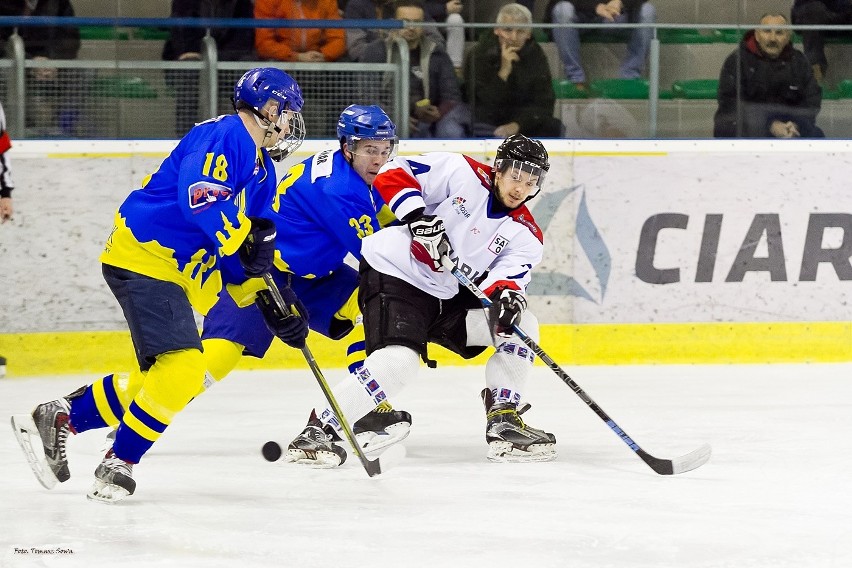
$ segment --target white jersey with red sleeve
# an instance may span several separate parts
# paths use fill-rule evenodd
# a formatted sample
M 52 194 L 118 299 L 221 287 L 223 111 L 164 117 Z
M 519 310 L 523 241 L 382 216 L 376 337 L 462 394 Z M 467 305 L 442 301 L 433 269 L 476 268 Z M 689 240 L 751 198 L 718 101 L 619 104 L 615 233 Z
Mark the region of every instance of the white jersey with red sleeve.
M 412 157 L 397 157 L 382 168 L 373 184 L 398 219 L 420 208 L 425 208 L 424 213 L 442 218 L 451 247 L 450 256 L 470 279 L 478 282 L 487 271 L 487 277 L 478 284 L 488 294 L 497 287 L 505 287 L 524 291 L 531 278 L 531 269 L 541 261 L 543 250 L 543 234 L 525 205 L 508 212 L 496 202 L 491 192 L 491 167 L 459 153 L 436 152 Z M 410 248 L 412 238 L 406 225 L 385 228 L 365 238 L 362 243 L 362 256 L 377 271 L 399 278 L 440 299 L 448 299 L 458 294 L 458 281 L 448 271 L 436 272 L 412 256 Z

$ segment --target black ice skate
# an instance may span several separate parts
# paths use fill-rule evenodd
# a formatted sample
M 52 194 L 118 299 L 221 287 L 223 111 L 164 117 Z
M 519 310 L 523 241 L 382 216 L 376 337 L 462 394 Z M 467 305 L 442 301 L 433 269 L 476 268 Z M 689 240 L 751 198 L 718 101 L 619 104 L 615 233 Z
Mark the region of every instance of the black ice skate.
M 518 405 L 507 402 L 495 403 L 490 390 L 486 388 L 481 394 L 487 413 L 486 440 L 489 446 L 488 460 L 498 462 L 519 462 L 550 461 L 556 458 L 555 444 L 556 440 L 554 435 L 529 426 L 524 423 L 520 416 L 530 408 L 529 404 Z
M 111 448 L 95 470 L 95 482 L 87 495 L 88 499 L 108 503 L 115 503 L 134 493 L 137 484 L 132 477 L 132 464 L 117 457 Z
M 312 410 L 307 426 L 288 446 L 286 460 L 295 463 L 321 468 L 332 468 L 343 464 L 346 460 L 347 454 L 343 447 L 334 442 L 341 441 L 331 426 L 324 426 Z
M 357 441 L 367 456 L 378 455 L 389 447 L 404 440 L 409 434 L 412 421 L 410 413 L 400 410 L 395 410 L 388 401 L 384 401 L 373 410 L 353 424 L 353 431 Z
M 70 477 L 66 451 L 67 438 L 72 431 L 69 422 L 70 400 L 84 391 L 82 389 L 66 397 L 38 405 L 30 415 L 12 415 L 11 422 L 17 440 L 39 482 L 47 489 L 52 489 L 57 483 L 67 481 Z

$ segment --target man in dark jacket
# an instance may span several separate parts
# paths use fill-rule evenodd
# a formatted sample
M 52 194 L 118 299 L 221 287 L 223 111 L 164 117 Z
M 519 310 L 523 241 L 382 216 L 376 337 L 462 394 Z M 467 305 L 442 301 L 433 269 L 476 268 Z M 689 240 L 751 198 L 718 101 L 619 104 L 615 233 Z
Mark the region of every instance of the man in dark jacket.
M 531 28 L 511 27 L 518 24 L 532 24 L 532 16 L 528 8 L 516 3 L 502 6 L 496 18 L 497 26 L 492 33 L 484 33 L 469 55 L 465 68 L 466 85 L 469 103 L 473 106 L 474 126 L 473 136 L 503 138 L 519 133 L 529 137 L 560 137 L 562 132 L 562 123 L 553 116 L 555 100 L 550 72 L 546 56 L 540 45 L 531 36 Z
M 175 122 L 175 135 L 180 138 L 189 131 L 197 121 L 202 119 L 199 108 L 199 71 L 170 69 L 165 72 L 166 82 L 175 89 L 176 97 Z M 254 6 L 252 0 L 171 0 L 171 18 L 243 18 L 250 19 L 254 17 Z M 252 61 L 257 59 L 254 49 L 254 28 L 214 28 L 209 31 L 216 44 L 218 59 L 222 61 Z M 162 59 L 169 61 L 201 61 L 202 39 L 207 31 L 203 28 L 191 27 L 175 27 L 170 30 L 170 35 L 163 48 Z M 219 79 L 220 90 L 219 101 L 227 101 L 233 85 L 242 73 L 240 70 L 221 73 Z
M 84 90 L 81 69 L 60 69 L 53 67 L 34 67 L 28 69 L 26 89 L 27 127 L 31 129 L 27 134 L 33 137 L 76 136 L 79 119 L 82 94 Z M 23 39 L 26 57 L 33 60 L 76 59 L 80 48 L 80 33 L 76 27 L 45 26 L 23 26 L 18 28 L 18 33 Z M 9 0 L 0 3 L 0 16 L 33 16 L 74 17 L 75 13 L 70 0 Z M 13 33 L 13 28 L 1 28 L 0 38 L 4 43 Z
M 644 70 L 653 32 L 651 28 L 618 29 L 617 24 L 632 23 L 652 23 L 656 21 L 656 12 L 653 5 L 642 0 L 550 0 L 545 15 L 546 22 L 565 24 L 575 23 L 588 24 L 615 24 L 610 28 L 606 28 L 605 33 L 628 35 L 627 55 L 621 66 L 620 74 L 621 78 L 640 78 Z M 562 27 L 553 29 L 553 39 L 557 46 L 566 76 L 571 82 L 584 87 L 586 82 L 586 75 L 580 61 L 580 39 L 582 34 L 587 31 L 576 28 Z
M 775 138 L 811 138 L 824 137 L 824 133 L 815 123 L 821 104 L 821 89 L 815 79 L 810 65 L 803 53 L 791 47 L 789 29 L 769 28 L 749 31 L 743 39 L 738 49 L 727 58 L 721 71 L 718 94 L 718 108 L 714 120 L 714 137 Z M 760 25 L 787 25 L 786 17 L 779 14 L 768 14 L 761 19 Z
M 791 19 L 793 24 L 802 25 L 852 25 L 852 0 L 795 0 L 791 12 Z M 826 30 L 801 30 L 804 53 L 813 68 L 814 75 L 818 82 L 822 83 L 827 70 L 828 64 L 824 49 L 825 38 L 831 36 L 850 36 L 850 32 L 846 31 Z

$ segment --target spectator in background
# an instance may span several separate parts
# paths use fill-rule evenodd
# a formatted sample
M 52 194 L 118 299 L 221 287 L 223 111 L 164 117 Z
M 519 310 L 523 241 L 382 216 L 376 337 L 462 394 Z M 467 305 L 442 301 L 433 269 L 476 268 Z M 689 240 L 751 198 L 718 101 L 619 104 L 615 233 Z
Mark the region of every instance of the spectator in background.
M 852 2 L 848 0 L 794 0 L 791 12 L 791 20 L 794 25 L 852 25 Z M 801 33 L 805 55 L 812 66 L 814 75 L 818 83 L 822 84 L 827 71 L 828 65 L 824 49 L 825 37 L 850 37 L 850 32 L 846 31 L 824 30 L 802 30 Z
M 770 28 L 749 31 L 744 37 L 737 51 L 728 56 L 721 71 L 718 94 L 718 108 L 714 120 L 714 137 L 774 138 L 822 138 L 825 134 L 816 124 L 816 118 L 821 106 L 821 91 L 807 58 L 790 43 L 790 29 Z M 787 19 L 782 14 L 767 14 L 760 21 L 761 25 L 787 25 Z
M 336 28 L 257 28 L 255 32 L 255 48 L 260 58 L 286 62 L 320 63 L 337 61 L 344 57 L 346 50 L 345 30 Z M 355 87 L 348 88 L 338 72 L 312 70 L 308 72 L 292 72 L 292 77 L 300 83 L 307 104 L 303 112 L 306 129 L 311 137 L 330 138 L 335 137 L 335 124 L 341 108 L 346 107 Z M 331 20 L 342 20 L 336 0 L 255 0 L 254 19 L 279 19 L 295 21 L 312 19 Z
M 199 108 L 199 70 L 168 70 L 164 73 L 166 82 L 176 92 L 175 123 L 175 134 L 181 138 L 198 121 L 202 119 Z M 178 18 L 254 18 L 254 8 L 252 0 L 172 0 L 170 17 Z M 210 33 L 216 43 L 218 61 L 256 61 L 254 49 L 255 30 L 251 28 L 212 28 Z M 169 37 L 163 48 L 162 59 L 170 61 L 201 61 L 202 39 L 208 31 L 203 28 L 176 27 L 171 29 Z M 218 80 L 220 101 L 227 99 L 241 73 L 240 71 L 221 71 Z M 226 112 L 230 109 L 219 109 Z
M 450 24 L 442 30 L 446 41 L 446 50 L 455 68 L 457 76 L 461 76 L 464 59 L 464 19 L 461 13 L 463 9 L 463 4 L 461 0 L 426 0 L 424 7 L 429 19 Z
M 546 21 L 561 24 L 577 23 L 614 24 L 613 28 L 599 31 L 628 36 L 627 55 L 621 66 L 620 77 L 628 79 L 641 77 L 644 71 L 653 31 L 651 28 L 618 29 L 617 24 L 634 23 L 653 23 L 657 20 L 654 6 L 644 0 L 610 0 L 606 2 L 599 0 L 550 0 L 546 12 Z M 582 88 L 586 86 L 587 78 L 580 59 L 580 40 L 582 35 L 588 31 L 575 28 L 562 27 L 553 29 L 553 35 L 567 79 Z
M 77 134 L 83 89 L 83 75 L 80 69 L 62 69 L 50 67 L 37 67 L 28 69 L 26 80 L 27 106 L 27 127 L 34 129 L 29 136 L 73 136 Z M 59 60 L 76 59 L 80 48 L 80 33 L 76 27 L 45 26 L 19 27 L 18 32 L 24 43 L 27 58 L 35 60 Z M 4 0 L 0 5 L 0 16 L 35 16 L 74 17 L 75 13 L 70 0 Z M 0 39 L 5 41 L 13 34 L 13 28 L 0 29 Z
M 461 91 L 453 64 L 443 47 L 424 33 L 424 27 L 406 27 L 389 33 L 385 53 L 380 53 L 374 48 L 365 53 L 365 61 L 370 62 L 392 61 L 397 51 L 391 47 L 395 37 L 401 37 L 408 45 L 410 62 L 409 85 L 410 108 L 409 125 L 411 138 L 433 138 L 452 139 L 465 138 L 469 133 L 470 111 L 463 101 Z M 409 23 L 423 23 L 425 16 L 422 0 L 396 0 L 394 18 Z
M 384 62 L 386 57 L 386 48 L 387 32 L 370 28 L 362 29 L 350 28 L 345 31 L 348 57 L 354 62 Z M 344 19 L 394 19 L 394 5 L 393 0 L 348 0 L 344 12 Z M 426 27 L 423 32 L 432 42 L 443 47 L 445 43 L 444 37 L 435 27 Z M 431 17 L 427 11 L 424 17 L 425 21 L 430 21 Z
M 6 124 L 5 115 L 2 104 L 0 104 L 0 223 L 4 223 L 12 218 L 13 208 L 11 193 L 15 186 L 12 181 L 8 158 L 6 154 L 11 147 L 11 141 L 6 128 Z
M 531 28 L 512 26 L 532 23 L 532 14 L 525 6 L 515 3 L 502 6 L 496 18 L 497 26 L 492 33 L 484 33 L 469 55 L 465 70 L 465 81 L 469 102 L 473 107 L 474 124 L 473 136 L 503 138 L 519 133 L 529 137 L 559 137 L 562 133 L 562 123 L 554 117 L 555 97 L 547 58 L 541 47 L 532 37 Z
M 264 59 L 294 62 L 312 62 L 337 61 L 347 52 L 344 29 L 296 28 L 258 28 L 255 33 L 255 45 L 258 55 Z M 296 20 L 316 19 L 335 20 L 341 19 L 336 0 L 256 0 L 254 10 L 255 19 L 273 19 Z

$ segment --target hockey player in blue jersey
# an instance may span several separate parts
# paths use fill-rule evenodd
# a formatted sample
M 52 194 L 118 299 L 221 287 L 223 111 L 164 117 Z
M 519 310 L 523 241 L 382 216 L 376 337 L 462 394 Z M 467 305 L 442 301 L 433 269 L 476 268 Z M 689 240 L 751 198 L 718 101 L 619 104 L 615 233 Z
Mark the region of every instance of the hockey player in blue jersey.
M 110 426 L 117 427 L 115 442 L 95 471 L 95 482 L 87 497 L 95 501 L 116 502 L 135 492 L 132 469 L 202 386 L 207 366 L 192 309 L 206 315 L 225 286 L 240 305 L 253 303 L 257 291 L 266 286 L 260 277 L 271 269 L 275 251 L 275 224 L 266 217 L 276 192 L 273 158 L 282 159 L 299 147 L 305 135 L 301 113 L 303 102 L 300 87 L 288 74 L 276 68 L 258 68 L 248 71 L 234 87 L 235 113 L 202 122 L 190 131 L 139 190 L 131 192 L 116 213 L 114 225 L 100 258 L 105 280 L 121 306 L 130 329 L 139 369 L 129 374 L 110 375 L 67 396 L 37 406 L 31 415 L 15 415 L 11 425 L 39 481 L 48 489 L 70 478 L 65 446 L 69 434 Z M 33 450 L 40 442 L 45 454 Z
M 286 299 L 301 314 L 305 314 L 311 329 L 335 340 L 347 337 L 350 371 L 363 362 L 364 334 L 357 302 L 358 272 L 344 262 L 347 255 L 360 259 L 361 240 L 395 219 L 371 185 L 380 168 L 396 155 L 397 139 L 395 125 L 379 106 L 351 105 L 341 113 L 337 127 L 339 149 L 323 151 L 291 167 L 281 179 L 269 216 L 275 222 L 278 233 L 274 278 Z M 275 336 L 294 348 L 304 347 L 303 318 L 282 315 L 276 308 L 267 291 L 260 292 L 257 305 L 241 308 L 225 293 L 205 319 L 202 337 L 212 379 L 220 380 L 234 368 L 242 355 L 263 357 Z M 408 435 L 411 420 L 408 412 L 396 410 L 386 402 L 353 425 L 356 437 L 367 453 L 376 452 Z M 320 467 L 331 467 L 341 464 L 346 458 L 345 450 L 328 438 L 335 431 L 329 427 L 324 431 L 313 411 L 307 427 L 288 447 L 287 460 Z

